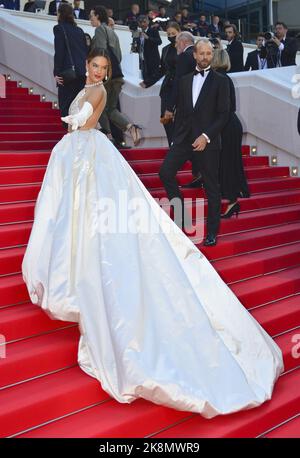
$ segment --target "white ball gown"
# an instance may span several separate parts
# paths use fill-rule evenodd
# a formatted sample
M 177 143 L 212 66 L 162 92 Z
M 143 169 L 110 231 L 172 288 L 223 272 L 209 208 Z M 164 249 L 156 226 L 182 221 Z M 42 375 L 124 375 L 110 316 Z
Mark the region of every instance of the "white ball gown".
M 173 222 L 152 197 L 126 161 L 105 135 L 94 128 L 67 133 L 53 149 L 35 207 L 34 223 L 22 265 L 22 270 L 31 300 L 43 309 L 51 318 L 79 323 L 81 335 L 78 350 L 78 363 L 82 370 L 99 381 L 106 392 L 121 403 L 130 403 L 139 398 L 179 410 L 196 412 L 207 418 L 255 407 L 271 398 L 275 382 L 283 371 L 283 362 L 281 350 L 238 300 L 205 257 Z M 161 231 L 147 232 L 138 221 L 131 222 L 131 231 L 106 232 L 99 228 L 99 205 L 105 197 L 113 200 L 117 209 L 130 214 L 120 196 L 120 192 L 126 194 L 128 201 L 139 198 L 147 212 L 149 222 Z M 85 92 L 78 94 L 70 109 L 71 114 L 79 111 L 78 102 Z

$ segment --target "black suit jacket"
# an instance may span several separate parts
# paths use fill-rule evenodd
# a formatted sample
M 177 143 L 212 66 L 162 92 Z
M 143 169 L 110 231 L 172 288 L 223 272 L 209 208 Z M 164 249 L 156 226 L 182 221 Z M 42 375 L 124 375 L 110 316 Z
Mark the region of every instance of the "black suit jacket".
M 88 18 L 85 12 L 85 10 L 80 8 L 79 11 L 79 15 L 78 19 L 87 20 Z M 77 18 L 76 14 L 75 16 L 75 11 L 74 13 L 75 21 Z
M 71 54 L 73 59 L 77 76 L 84 76 L 86 71 L 86 63 L 87 51 L 86 39 L 83 30 L 78 26 L 67 23 L 63 23 L 63 25 L 58 24 L 54 26 L 53 30 L 54 34 L 54 46 L 55 50 L 54 61 L 54 76 L 59 76 L 61 72 L 71 67 L 71 63 L 62 26 L 64 27 L 69 42 Z
M 148 68 L 149 64 L 153 67 L 160 67 L 160 56 L 158 48 L 162 43 L 158 29 L 149 27 L 146 33 L 149 38 L 144 40 L 144 59 L 147 63 Z M 140 53 L 141 43 L 139 39 L 138 44 L 138 49 Z
M 230 106 L 230 90 L 228 78 L 210 69 L 194 108 L 193 106 L 192 90 L 193 82 L 193 73 L 187 75 L 181 78 L 179 85 L 179 91 L 173 141 L 175 145 L 183 143 L 188 135 L 192 133 L 192 138 L 195 139 L 203 133 L 207 134 L 210 140 L 206 147 L 207 150 L 220 150 L 221 146 L 221 132 L 229 118 Z
M 245 71 L 253 70 L 257 70 L 259 69 L 258 60 L 258 52 L 259 51 L 255 50 L 249 53 L 248 53 L 246 61 L 244 68 Z
M 235 39 L 227 46 L 227 51 L 229 55 L 230 59 L 231 65 L 230 73 L 236 72 L 240 72 L 244 70 L 243 55 L 243 46 L 242 44 L 239 40 Z
M 281 65 L 283 66 L 287 66 L 296 65 L 296 63 L 297 43 L 295 39 L 290 37 L 286 37 L 286 41 L 282 40 L 282 42 L 284 45 L 284 49 L 281 54 Z
M 49 8 L 48 13 L 49 15 L 53 15 L 56 16 L 57 14 L 56 4 L 56 0 L 54 0 L 49 3 Z M 62 0 L 62 3 L 69 3 L 65 0 Z
M 173 112 L 175 108 L 178 94 L 179 83 L 182 77 L 194 71 L 196 64 L 193 54 L 194 47 L 192 45 L 179 55 L 178 56 L 175 75 L 172 91 L 170 98 L 167 102 L 167 111 Z

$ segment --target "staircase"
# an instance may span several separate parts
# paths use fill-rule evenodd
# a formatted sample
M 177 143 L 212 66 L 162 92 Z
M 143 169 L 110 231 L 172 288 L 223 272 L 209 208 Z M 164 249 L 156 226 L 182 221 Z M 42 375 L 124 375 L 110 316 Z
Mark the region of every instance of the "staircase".
M 0 101 L 0 333 L 6 340 L 6 358 L 0 358 L 0 437 L 44 438 L 51 437 L 145 437 L 153 438 L 180 437 L 202 438 L 209 437 L 300 437 L 300 344 L 297 352 L 295 348 L 300 340 L 300 178 L 290 177 L 288 167 L 270 167 L 267 156 L 250 156 L 248 147 L 243 147 L 243 159 L 252 195 L 250 199 L 241 199 L 241 212 L 238 218 L 222 221 L 218 245 L 210 248 L 199 247 L 243 304 L 274 339 L 284 352 L 285 371 L 277 383 L 272 400 L 255 409 L 207 420 L 197 414 L 182 412 L 156 405 L 141 399 L 129 405 L 119 403 L 108 396 L 97 381 L 84 373 L 77 365 L 78 328 L 76 324 L 52 320 L 37 306 L 31 303 L 20 272 L 22 260 L 32 225 L 35 203 L 53 146 L 63 135 L 58 111 L 52 109 L 50 103 L 40 102 L 38 96 L 28 94 L 28 89 L 18 88 L 15 82 L 7 82 L 7 99 Z M 157 175 L 166 149 L 135 149 L 122 152 L 154 197 L 165 197 L 165 192 Z M 187 183 L 192 177 L 187 164 L 178 176 L 180 183 Z M 185 197 L 200 197 L 202 191 L 185 189 Z

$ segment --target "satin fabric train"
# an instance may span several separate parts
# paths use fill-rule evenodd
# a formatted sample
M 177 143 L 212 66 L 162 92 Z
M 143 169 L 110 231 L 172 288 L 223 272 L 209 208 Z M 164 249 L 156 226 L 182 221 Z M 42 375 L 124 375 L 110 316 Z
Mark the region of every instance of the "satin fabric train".
M 82 370 L 99 381 L 105 391 L 121 403 L 130 403 L 139 397 L 179 410 L 197 412 L 208 418 L 258 406 L 271 398 L 274 384 L 283 370 L 282 353 L 276 344 L 239 301 L 205 257 L 172 221 L 152 197 L 126 161 L 104 134 L 94 129 L 66 134 L 53 150 L 35 208 L 35 220 L 21 268 L 31 300 L 42 308 L 52 318 L 79 323 L 81 335 L 78 350 L 78 362 Z M 129 211 L 120 200 L 120 192 L 124 192 L 128 199 L 140 199 L 146 209 L 151 223 L 161 230 L 151 234 L 147 233 L 138 221 L 131 221 L 131 232 L 103 233 L 99 228 L 101 203 L 105 197 L 114 202 L 117 210 L 129 215 Z

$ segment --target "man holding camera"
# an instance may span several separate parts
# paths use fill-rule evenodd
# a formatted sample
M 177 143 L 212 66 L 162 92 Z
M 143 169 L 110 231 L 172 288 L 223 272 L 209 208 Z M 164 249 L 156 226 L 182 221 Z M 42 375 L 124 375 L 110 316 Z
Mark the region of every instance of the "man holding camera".
M 286 66 L 296 65 L 296 59 L 297 47 L 296 40 L 290 37 L 287 37 L 288 28 L 284 22 L 277 22 L 275 26 L 275 35 L 271 39 L 278 47 L 277 67 Z
M 257 36 L 256 41 L 257 49 L 249 53 L 248 53 L 244 69 L 246 71 L 253 70 L 257 70 L 269 68 L 268 67 L 266 52 L 266 49 L 264 45 L 265 41 L 265 37 L 264 33 L 259 33 Z

